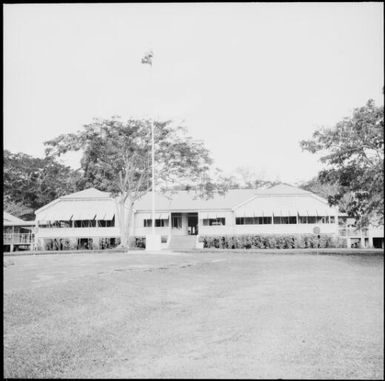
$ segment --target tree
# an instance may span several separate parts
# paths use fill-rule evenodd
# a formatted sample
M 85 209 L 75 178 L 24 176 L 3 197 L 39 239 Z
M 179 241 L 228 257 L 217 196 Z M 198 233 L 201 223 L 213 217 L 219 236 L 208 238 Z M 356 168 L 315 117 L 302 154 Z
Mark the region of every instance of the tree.
M 4 211 L 5 211 L 17 217 L 21 218 L 30 216 L 33 213 L 33 209 L 26 206 L 19 202 L 19 203 L 13 201 L 8 197 L 4 197 L 3 201 Z
M 327 167 L 320 172 L 318 178 L 322 184 L 332 184 L 338 187 L 335 194 L 329 198 L 329 204 L 334 205 L 341 205 L 343 199 L 346 204 L 346 211 L 357 219 L 358 226 L 366 226 L 370 223 L 383 223 L 384 213 L 384 194 L 383 190 L 384 174 L 384 111 L 383 106 L 377 108 L 373 100 L 369 100 L 365 106 L 355 109 L 351 117 L 346 117 L 333 128 L 316 130 L 313 134 L 312 139 L 300 141 L 301 149 L 314 153 L 321 153 L 321 162 L 325 163 Z
M 120 229 L 122 247 L 128 247 L 130 239 L 129 233 L 134 204 L 151 189 L 151 120 L 145 119 L 139 120 L 133 119 L 123 122 L 117 115 L 109 119 L 94 119 L 92 123 L 85 125 L 83 130 L 76 133 L 61 135 L 54 139 L 46 142 L 46 154 L 50 157 L 57 157 L 69 151 L 82 151 L 81 167 L 83 171 L 83 176 L 80 182 L 82 187 L 95 187 L 101 190 L 110 192 L 116 203 L 118 224 Z M 173 125 L 171 121 L 154 121 L 154 126 L 156 181 L 159 190 L 163 191 L 171 188 L 180 183 L 195 189 L 199 196 L 210 195 L 219 189 L 225 191 L 225 185 L 221 188 L 212 173 L 212 160 L 202 142 L 194 140 L 188 135 L 185 128 Z
M 318 177 L 319 176 L 317 176 L 308 181 L 302 183 L 298 185 L 299 187 L 300 188 L 313 193 L 325 199 L 329 200 L 330 197 L 334 197 L 338 192 L 339 188 L 338 185 L 334 184 L 326 183 L 322 183 Z
M 264 180 L 264 176 L 263 172 L 257 173 L 253 167 L 238 166 L 226 179 L 228 184 L 231 189 L 249 189 L 266 187 L 270 187 L 281 183 L 280 181 L 276 181 Z
M 23 153 L 15 153 L 5 150 L 3 155 L 4 159 L 4 209 L 8 211 L 13 210 L 16 215 L 21 216 L 28 214 L 33 218 L 32 211 L 63 195 L 70 193 L 76 190 L 76 180 L 80 174 L 70 168 L 59 163 L 52 157 L 47 157 L 43 159 L 33 157 Z

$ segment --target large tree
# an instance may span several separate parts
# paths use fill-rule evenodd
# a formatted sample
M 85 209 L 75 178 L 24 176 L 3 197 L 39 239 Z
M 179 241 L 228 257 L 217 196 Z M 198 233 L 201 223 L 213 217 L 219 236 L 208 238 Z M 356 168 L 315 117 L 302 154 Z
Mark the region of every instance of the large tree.
M 321 160 L 326 166 L 319 174 L 318 178 L 322 184 L 331 184 L 337 187 L 335 194 L 329 198 L 329 202 L 334 205 L 345 203 L 346 212 L 357 219 L 358 225 L 365 226 L 369 223 L 383 223 L 384 213 L 384 194 L 383 190 L 384 176 L 384 106 L 377 107 L 373 100 L 369 100 L 365 106 L 355 109 L 351 117 L 346 117 L 332 128 L 325 128 L 315 131 L 311 139 L 300 141 L 302 149 L 314 153 L 321 153 Z
M 85 125 L 83 130 L 73 133 L 62 135 L 45 143 L 47 147 L 46 155 L 56 157 L 71 151 L 82 151 L 81 167 L 83 171 L 83 177 L 80 186 L 85 188 L 91 186 L 111 193 L 116 202 L 118 223 L 120 230 L 122 247 L 129 247 L 129 229 L 135 202 L 151 189 L 151 123 L 154 123 L 156 183 L 158 190 L 170 189 L 181 183 L 195 189 L 198 195 L 209 195 L 218 190 L 218 183 L 214 181 L 211 169 L 212 163 L 209 153 L 201 141 L 195 140 L 187 134 L 186 128 L 174 125 L 171 121 L 159 121 L 130 119 L 123 122 L 119 117 L 115 116 L 110 119 L 94 119 L 92 123 Z
M 261 188 L 270 187 L 282 183 L 277 180 L 276 181 L 266 180 L 264 174 L 260 172 L 258 173 L 255 168 L 244 166 L 239 166 L 226 177 L 226 181 L 231 189 L 246 189 Z
M 4 161 L 4 182 L 3 201 L 5 210 L 20 217 L 27 216 L 33 218 L 32 211 L 44 205 L 61 196 L 77 190 L 76 184 L 76 180 L 79 174 L 70 168 L 57 162 L 53 157 L 37 158 L 31 156 L 23 153 L 15 153 L 5 150 L 3 155 Z

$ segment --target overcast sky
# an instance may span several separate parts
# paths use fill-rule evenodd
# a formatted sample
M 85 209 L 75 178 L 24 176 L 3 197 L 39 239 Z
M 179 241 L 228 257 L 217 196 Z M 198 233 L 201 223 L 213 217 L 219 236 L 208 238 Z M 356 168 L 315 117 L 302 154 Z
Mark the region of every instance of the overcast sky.
M 193 137 L 204 140 L 218 166 L 228 173 L 240 166 L 249 167 L 266 179 L 294 183 L 314 177 L 321 167 L 315 156 L 301 151 L 298 143 L 301 139 L 310 138 L 313 131 L 322 126 L 330 127 L 371 98 L 382 105 L 383 69 L 383 3 L 294 3 L 186 4 L 98 4 L 4 5 L 4 148 L 14 152 L 22 152 L 43 157 L 44 149 L 43 142 L 64 133 L 77 131 L 94 117 L 109 117 L 117 114 L 124 118 L 148 115 L 182 121 Z M 149 48 L 154 50 L 153 68 L 139 63 L 144 53 Z M 76 156 L 66 158 L 66 163 L 75 167 L 79 165 Z

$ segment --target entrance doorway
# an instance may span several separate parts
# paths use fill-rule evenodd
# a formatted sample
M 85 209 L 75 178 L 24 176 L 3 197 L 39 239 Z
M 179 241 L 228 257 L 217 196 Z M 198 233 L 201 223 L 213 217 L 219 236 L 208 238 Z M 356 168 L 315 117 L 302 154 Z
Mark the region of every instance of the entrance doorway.
M 188 235 L 197 235 L 198 233 L 198 213 L 188 213 L 187 217 L 188 221 Z
M 384 238 L 382 237 L 374 237 L 373 240 L 373 247 L 376 248 L 383 249 L 384 247 Z

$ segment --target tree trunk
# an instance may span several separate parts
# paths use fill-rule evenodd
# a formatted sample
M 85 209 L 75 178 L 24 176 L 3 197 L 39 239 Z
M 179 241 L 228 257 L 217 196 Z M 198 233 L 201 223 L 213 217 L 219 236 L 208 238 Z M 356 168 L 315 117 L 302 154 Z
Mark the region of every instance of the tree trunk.
M 117 213 L 117 219 L 120 235 L 121 242 L 120 246 L 125 248 L 129 248 L 130 238 L 130 232 L 131 220 L 133 212 L 133 203 L 124 201 L 124 196 L 118 196 L 115 200 L 116 209 Z

